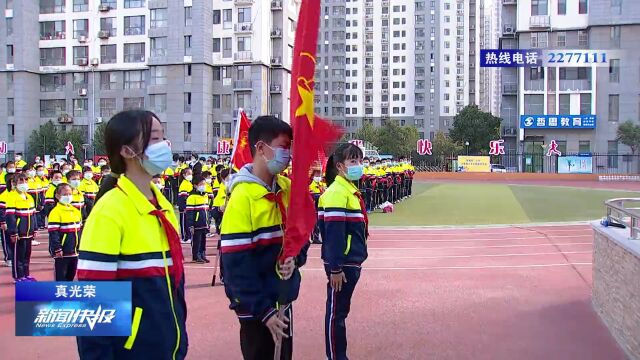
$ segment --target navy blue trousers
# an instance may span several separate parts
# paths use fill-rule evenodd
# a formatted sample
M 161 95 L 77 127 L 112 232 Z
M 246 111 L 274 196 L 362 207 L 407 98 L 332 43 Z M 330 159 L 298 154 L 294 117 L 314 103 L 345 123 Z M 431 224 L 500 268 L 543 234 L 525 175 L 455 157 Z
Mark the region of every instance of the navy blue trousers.
M 347 353 L 346 319 L 350 311 L 351 299 L 360 275 L 361 267 L 355 266 L 344 266 L 343 271 L 346 277 L 347 282 L 343 283 L 341 291 L 336 291 L 332 289 L 329 281 L 327 284 L 327 296 L 325 320 L 325 341 L 327 360 L 348 360 Z M 325 271 L 329 280 L 330 274 L 330 269 L 325 265 Z

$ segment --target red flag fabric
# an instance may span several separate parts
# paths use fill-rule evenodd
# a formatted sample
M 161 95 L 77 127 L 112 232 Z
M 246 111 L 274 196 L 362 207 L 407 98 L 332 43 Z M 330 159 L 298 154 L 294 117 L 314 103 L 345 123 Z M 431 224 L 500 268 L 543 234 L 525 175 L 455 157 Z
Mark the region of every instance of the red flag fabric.
M 234 140 L 234 144 L 235 144 L 232 155 L 231 162 L 234 168 L 238 169 L 242 168 L 246 164 L 250 163 L 253 161 L 249 144 L 248 133 L 251 123 L 243 109 L 239 109 L 239 117 Z
M 281 253 L 280 260 L 297 255 L 308 241 L 317 219 L 314 203 L 308 189 L 309 185 L 309 172 L 313 163 L 318 160 L 318 152 L 326 147 L 328 143 L 335 142 L 341 135 L 341 131 L 325 120 L 314 115 L 314 77 L 316 61 L 315 57 L 319 27 L 320 15 L 320 0 L 302 0 L 299 12 L 299 16 L 294 46 L 292 70 L 291 75 L 291 101 L 290 116 L 294 134 L 292 154 L 291 194 L 288 212 L 295 216 L 288 216 L 289 220 L 286 225 L 283 248 Z

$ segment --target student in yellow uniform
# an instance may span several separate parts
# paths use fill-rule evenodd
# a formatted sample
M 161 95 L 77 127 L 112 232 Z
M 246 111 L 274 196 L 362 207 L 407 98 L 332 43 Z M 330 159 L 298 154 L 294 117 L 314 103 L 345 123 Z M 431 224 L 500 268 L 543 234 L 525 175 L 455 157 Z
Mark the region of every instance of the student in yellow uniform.
M 208 198 L 208 208 L 207 212 L 208 216 L 209 226 L 210 227 L 211 222 L 213 219 L 213 213 L 212 215 L 213 207 L 213 202 L 214 198 L 213 189 L 213 180 L 210 171 L 203 171 L 201 175 L 205 182 L 205 192 Z M 207 236 L 211 236 L 210 232 Z
M 172 203 L 174 203 L 173 194 L 171 184 L 174 178 L 174 170 L 170 167 L 168 167 L 168 168 L 164 170 L 161 176 L 162 176 L 164 188 L 163 189 L 163 193 L 168 200 Z
M 15 175 L 12 179 L 12 189 L 16 189 L 8 194 L 6 200 L 6 234 L 9 238 L 13 247 L 13 253 L 14 257 L 13 261 L 12 274 L 15 282 L 26 281 L 35 281 L 35 278 L 31 277 L 29 268 L 32 250 L 32 242 L 36 233 L 35 203 L 33 199 L 28 193 L 29 188 L 27 175 L 23 173 Z
M 189 229 L 186 225 L 186 201 L 189 195 L 193 190 L 193 186 L 191 182 L 193 178 L 193 172 L 191 168 L 186 168 L 181 171 L 180 178 L 180 183 L 177 203 L 180 216 L 180 222 L 181 236 L 182 242 L 187 243 L 191 241 L 192 237 Z
M 55 205 L 55 192 L 57 187 L 61 184 L 63 184 L 63 177 L 61 171 L 51 171 L 51 182 L 49 187 L 45 195 L 44 204 L 44 214 L 47 216 L 54 207 Z
M 86 216 L 89 216 L 94 205 L 95 199 L 97 194 L 99 190 L 99 186 L 97 184 L 93 179 L 94 175 L 93 172 L 89 166 L 84 167 L 83 178 L 79 186 L 78 185 L 78 190 L 83 193 L 84 197 L 85 208 Z
M 46 169 L 41 163 L 35 166 L 36 171 L 36 175 L 35 179 L 39 184 L 39 188 L 37 204 L 36 208 L 37 212 L 38 230 L 45 230 L 45 219 L 46 215 L 44 210 L 45 204 L 45 196 L 50 184 L 46 174 Z
M 82 215 L 80 211 L 71 205 L 72 197 L 72 188 L 67 184 L 62 184 L 56 188 L 55 195 L 57 204 L 49 215 L 48 229 L 49 237 L 49 250 L 50 254 L 54 259 L 54 265 L 55 281 L 73 281 L 76 274 L 78 259 L 78 247 L 82 229 Z
M 38 230 L 41 228 L 41 224 L 38 223 L 38 218 L 37 214 L 38 210 L 43 204 L 39 204 L 41 188 L 41 183 L 36 176 L 36 171 L 34 168 L 33 164 L 27 164 L 23 169 L 23 173 L 27 174 L 27 181 L 29 188 L 27 193 L 33 198 L 35 206 L 36 212 L 34 217 L 35 221 L 35 229 Z M 35 240 L 35 236 L 32 241 L 32 245 L 35 246 L 41 245 L 39 241 Z
M 0 193 L 4 192 L 6 188 L 6 182 L 5 177 L 7 173 L 6 172 L 6 165 L 4 162 L 0 167 Z
M 16 153 L 15 158 L 15 167 L 21 171 L 23 171 L 23 169 L 26 165 L 27 167 L 27 163 L 23 158 L 23 154 L 21 153 Z
M 310 182 L 309 190 L 314 200 L 316 208 L 317 210 L 318 202 L 319 198 L 326 189 L 326 185 L 323 180 L 321 167 L 312 169 L 311 184 Z M 317 223 L 313 231 L 311 238 L 311 242 L 314 244 L 320 244 L 320 230 Z
M 192 235 L 192 261 L 196 263 L 208 263 L 209 261 L 206 257 L 206 236 L 209 231 L 209 222 L 208 218 L 209 202 L 209 198 L 206 192 L 206 183 L 202 175 L 196 175 L 193 179 L 194 188 L 187 199 L 185 212 L 186 222 L 186 226 L 189 228 Z
M 13 255 L 13 246 L 6 232 L 7 228 L 6 217 L 6 204 L 8 196 L 12 192 L 11 181 L 15 174 L 8 174 L 6 179 L 8 186 L 4 191 L 0 193 L 0 239 L 3 251 L 3 257 L 4 265 L 8 267 L 12 267 Z
M 217 179 L 219 186 L 217 193 L 213 201 L 213 217 L 217 235 L 220 235 L 221 231 L 221 226 L 224 210 L 226 203 L 227 199 L 226 182 L 228 179 L 230 173 L 230 169 L 224 167 L 218 174 Z
M 106 178 L 90 216 L 84 226 L 79 250 L 78 279 L 82 281 L 123 281 L 131 283 L 132 307 L 133 312 L 131 334 L 127 337 L 87 336 L 78 338 L 79 359 L 106 359 L 131 360 L 149 359 L 182 360 L 187 356 L 188 339 L 186 328 L 186 305 L 184 289 L 184 271 L 181 245 L 177 231 L 178 227 L 173 207 L 151 182 L 153 175 L 158 175 L 171 164 L 171 149 L 164 139 L 164 131 L 161 123 L 152 112 L 140 110 L 129 110 L 117 114 L 109 120 L 105 129 L 105 147 L 114 173 L 120 175 L 117 179 L 113 176 Z
M 72 206 L 73 206 L 80 210 L 83 216 L 83 221 L 87 218 L 84 195 L 79 189 L 81 182 L 80 177 L 81 179 L 81 173 L 75 170 L 71 170 L 67 175 L 68 180 L 68 184 L 72 187 Z

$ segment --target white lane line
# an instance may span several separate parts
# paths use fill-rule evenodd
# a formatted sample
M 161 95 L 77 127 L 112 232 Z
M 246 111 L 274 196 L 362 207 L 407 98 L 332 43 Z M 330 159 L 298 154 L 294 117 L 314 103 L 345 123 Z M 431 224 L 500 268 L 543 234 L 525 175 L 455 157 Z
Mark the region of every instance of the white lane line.
M 368 247 L 367 250 L 398 250 L 402 251 L 411 250 L 435 250 L 458 249 L 472 249 L 495 248 L 501 248 L 524 247 L 551 246 L 557 245 L 557 246 L 580 245 L 592 245 L 592 242 L 584 242 L 580 243 L 564 243 L 554 244 L 550 243 L 532 244 L 510 245 L 499 245 L 477 246 L 464 246 L 442 247 L 392 247 L 394 248 L 386 247 Z M 315 250 L 313 247 L 311 250 Z
M 547 239 L 546 237 L 540 236 L 534 236 L 530 237 L 525 237 L 503 238 L 504 239 L 496 238 L 479 238 L 481 239 L 473 238 L 451 239 L 402 239 L 392 240 L 370 239 L 367 240 L 367 243 L 372 242 L 463 242 L 486 241 L 503 241 L 537 239 Z M 579 236 L 566 235 L 562 236 L 558 236 L 550 237 L 555 239 L 578 238 L 583 238 L 586 236 Z
M 413 259 L 436 259 L 459 258 L 471 258 L 494 257 L 510 257 L 533 256 L 553 255 L 570 254 L 591 254 L 593 251 L 563 251 L 562 253 L 558 252 L 523 253 L 497 254 L 489 254 L 467 255 L 453 255 L 431 256 L 410 256 L 384 257 L 372 256 L 367 259 L 367 261 L 374 260 L 390 260 Z M 321 257 L 311 257 L 311 256 L 307 259 L 321 259 Z
M 512 235 L 520 235 L 529 234 L 536 231 L 533 229 L 527 229 L 524 231 L 515 231 L 493 232 L 477 232 L 459 231 L 453 230 L 445 232 L 440 232 L 438 233 L 426 230 L 412 230 L 408 229 L 405 231 L 381 231 L 371 230 L 371 236 L 382 235 L 386 236 L 397 235 L 404 236 L 411 235 L 428 236 L 435 235 L 435 236 L 439 235 L 443 236 L 450 235 Z M 593 231 L 589 229 L 560 229 L 548 230 L 544 229 L 549 233 L 578 233 L 582 235 L 586 235 L 593 234 Z
M 431 267 L 369 267 L 365 264 L 363 267 L 364 270 L 381 270 L 386 271 L 409 270 L 463 270 L 486 269 L 500 269 L 523 268 L 536 268 L 559 267 L 569 266 L 573 265 L 580 266 L 592 266 L 591 262 L 582 262 L 578 263 L 563 263 L 541 264 L 513 265 L 499 265 L 477 266 L 453 266 Z M 195 266 L 185 265 L 185 268 L 202 269 L 213 269 L 213 266 Z M 324 268 L 314 268 L 304 267 L 300 269 L 304 272 L 309 271 L 325 271 Z

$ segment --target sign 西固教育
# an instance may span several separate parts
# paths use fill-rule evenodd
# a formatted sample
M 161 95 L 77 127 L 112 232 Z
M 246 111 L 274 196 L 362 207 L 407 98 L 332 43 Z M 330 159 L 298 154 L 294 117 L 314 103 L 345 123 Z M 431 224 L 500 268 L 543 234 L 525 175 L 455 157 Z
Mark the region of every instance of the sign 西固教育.
M 458 156 L 458 168 L 461 168 L 463 172 L 491 172 L 491 165 L 489 156 Z
M 16 283 L 15 295 L 16 307 L 15 326 L 16 336 L 129 336 L 131 332 L 132 314 L 131 289 L 131 282 L 123 281 L 99 281 L 97 282 L 22 282 Z
M 520 127 L 523 129 L 596 129 L 596 115 L 520 115 Z
M 480 54 L 480 67 L 538 67 L 542 65 L 543 58 L 541 50 L 533 49 L 481 49 Z
M 562 157 L 558 157 L 558 173 L 565 174 L 589 174 L 593 173 L 593 161 L 591 156 L 566 156 Z

